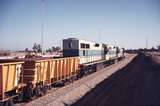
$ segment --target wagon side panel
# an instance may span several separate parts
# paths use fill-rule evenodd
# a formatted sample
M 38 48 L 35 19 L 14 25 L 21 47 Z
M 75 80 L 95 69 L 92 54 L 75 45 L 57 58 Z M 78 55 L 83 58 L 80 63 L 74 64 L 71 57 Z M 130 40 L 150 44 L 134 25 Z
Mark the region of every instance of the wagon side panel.
M 56 81 L 56 77 L 55 73 L 56 69 L 56 61 L 55 60 L 51 60 L 50 69 L 50 75 L 51 83 L 54 83 Z
M 51 83 L 51 79 L 50 81 L 52 75 L 51 72 L 51 67 L 50 69 L 51 65 L 51 60 L 49 60 L 48 62 L 47 60 L 47 64 L 46 67 L 47 65 L 46 71 L 47 69 L 46 76 L 46 82 L 47 84 Z
M 49 77 L 54 78 L 55 77 L 54 73 L 55 69 L 55 65 L 56 61 L 52 60 L 51 63 L 50 68 L 50 72 L 51 76 Z
M 59 80 L 58 79 L 58 73 L 59 61 L 57 59 L 55 62 L 55 68 L 54 73 L 55 81 Z
M 44 63 L 42 65 L 41 76 L 41 80 L 42 82 L 43 80 L 44 84 L 49 84 L 50 74 L 49 75 L 50 67 L 49 60 L 41 62 Z
M 3 98 L 4 95 L 3 90 L 3 74 L 2 65 L 0 65 L 0 100 L 3 100 L 4 96 Z
M 63 62 L 63 69 L 62 69 L 64 74 L 64 78 L 68 77 L 67 76 L 67 66 L 66 68 L 67 63 L 67 59 L 64 59 Z

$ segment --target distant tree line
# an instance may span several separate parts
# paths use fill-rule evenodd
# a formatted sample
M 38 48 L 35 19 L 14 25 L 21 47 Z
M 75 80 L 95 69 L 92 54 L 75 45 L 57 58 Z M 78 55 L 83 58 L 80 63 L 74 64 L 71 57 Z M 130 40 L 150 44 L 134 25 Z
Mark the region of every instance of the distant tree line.
M 34 43 L 33 47 L 32 48 L 34 52 L 38 53 L 42 52 L 42 46 L 40 44 Z
M 54 46 L 46 50 L 46 52 L 51 52 L 49 53 L 54 52 L 59 52 L 61 50 L 60 47 L 56 46 L 58 47 L 54 47 Z
M 155 47 L 153 47 L 149 49 L 146 48 L 142 49 L 144 48 L 136 49 L 128 49 L 124 51 L 127 53 L 133 53 L 146 52 L 160 52 L 160 44 L 159 44 Z
M 32 48 L 32 50 L 29 50 L 27 47 L 25 50 L 26 52 L 30 52 L 41 53 L 42 51 L 42 46 L 40 44 L 36 43 L 35 42 Z M 58 46 L 54 47 L 56 46 L 54 46 L 50 48 L 45 50 L 45 52 L 49 53 L 54 52 L 58 52 L 62 49 Z
M 11 54 L 10 51 L 0 51 L 0 56 L 9 56 Z

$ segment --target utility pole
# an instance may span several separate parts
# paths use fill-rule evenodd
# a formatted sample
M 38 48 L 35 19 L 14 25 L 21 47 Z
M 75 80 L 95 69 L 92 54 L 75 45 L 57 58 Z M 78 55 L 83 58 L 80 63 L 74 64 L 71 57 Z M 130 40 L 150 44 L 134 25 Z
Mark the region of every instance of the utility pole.
M 59 41 L 60 49 L 62 49 L 61 40 Z
M 148 49 L 148 37 L 146 35 L 146 49 Z
M 42 54 L 43 56 L 44 48 L 44 9 L 45 5 L 44 4 L 44 0 L 41 0 L 41 7 L 42 5 L 41 14 L 41 44 Z

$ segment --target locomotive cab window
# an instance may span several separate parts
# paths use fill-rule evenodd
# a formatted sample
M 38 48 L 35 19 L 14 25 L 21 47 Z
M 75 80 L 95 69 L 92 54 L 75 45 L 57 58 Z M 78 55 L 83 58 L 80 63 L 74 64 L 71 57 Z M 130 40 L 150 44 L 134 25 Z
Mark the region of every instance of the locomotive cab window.
M 95 47 L 99 47 L 99 44 L 97 43 L 96 42 Z
M 90 45 L 88 44 L 86 44 L 86 48 L 90 48 Z
M 81 43 L 81 48 L 85 48 L 85 44 L 83 43 Z
M 90 45 L 88 44 L 81 43 L 81 48 L 85 48 L 89 49 L 90 47 Z

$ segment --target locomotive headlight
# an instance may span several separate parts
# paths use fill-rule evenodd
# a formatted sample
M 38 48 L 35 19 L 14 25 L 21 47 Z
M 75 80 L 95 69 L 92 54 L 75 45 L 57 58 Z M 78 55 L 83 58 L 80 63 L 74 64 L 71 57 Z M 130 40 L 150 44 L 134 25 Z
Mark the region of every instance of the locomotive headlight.
M 69 46 L 68 44 L 69 48 L 71 48 L 73 47 L 73 43 L 71 42 L 69 42 Z

